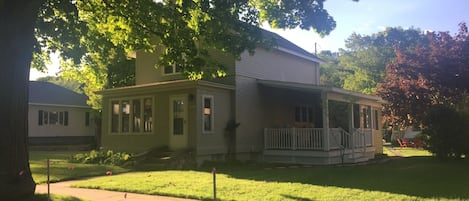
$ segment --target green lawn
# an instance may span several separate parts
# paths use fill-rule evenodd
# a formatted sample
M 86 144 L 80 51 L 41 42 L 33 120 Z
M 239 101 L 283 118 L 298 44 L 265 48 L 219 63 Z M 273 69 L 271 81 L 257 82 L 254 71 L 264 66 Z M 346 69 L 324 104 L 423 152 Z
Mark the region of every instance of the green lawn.
M 427 156 L 398 158 L 387 162 L 369 165 L 353 166 L 319 166 L 296 168 L 280 168 L 269 165 L 227 164 L 214 165 L 218 168 L 217 181 L 217 197 L 221 200 L 301 200 L 305 201 L 316 200 L 452 200 L 469 200 L 469 192 L 467 188 L 469 184 L 469 173 L 467 169 L 469 162 L 463 161 L 451 161 L 443 162 Z M 92 179 L 78 183 L 77 186 L 81 187 L 105 189 L 121 191 L 174 196 L 210 200 L 212 196 L 212 176 L 209 171 L 211 167 L 207 166 L 197 171 L 155 171 L 132 173 Z
M 30 151 L 30 165 L 33 176 L 36 183 L 45 183 L 47 180 L 47 172 L 46 159 L 50 158 L 50 178 L 51 182 L 55 182 L 59 181 L 68 180 L 84 177 L 103 175 L 108 171 L 112 171 L 114 173 L 120 173 L 129 171 L 130 170 L 121 167 L 105 165 L 82 164 L 74 163 L 70 163 L 66 160 L 73 154 L 78 152 L 51 151 Z
M 53 181 L 66 180 L 87 176 L 104 175 L 107 170 L 113 171 L 113 176 L 90 179 L 76 184 L 80 187 L 95 188 L 150 194 L 154 194 L 210 200 L 213 196 L 212 177 L 210 170 L 212 166 L 217 167 L 217 197 L 221 200 L 298 200 L 302 201 L 321 200 L 463 200 L 469 200 L 469 178 L 469 161 L 440 161 L 429 156 L 429 152 L 409 148 L 395 150 L 408 157 L 401 158 L 393 157 L 394 159 L 387 162 L 368 165 L 350 166 L 334 166 L 292 167 L 288 168 L 265 164 L 242 164 L 233 163 L 229 164 L 221 163 L 203 166 L 198 170 L 184 170 L 134 172 L 125 174 L 115 175 L 130 170 L 114 166 L 89 165 L 69 163 L 65 160 L 73 153 L 67 152 L 31 152 L 31 166 L 35 182 L 45 182 L 45 158 L 52 158 L 51 172 Z M 62 201 L 79 201 L 74 198 L 58 199 Z

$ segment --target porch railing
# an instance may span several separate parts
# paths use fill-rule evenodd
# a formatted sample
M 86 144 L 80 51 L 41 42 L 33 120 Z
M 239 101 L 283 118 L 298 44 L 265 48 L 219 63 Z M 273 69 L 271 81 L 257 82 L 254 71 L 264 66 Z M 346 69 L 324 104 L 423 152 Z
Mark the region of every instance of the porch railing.
M 353 133 L 355 147 L 363 147 L 372 146 L 373 141 L 372 134 L 372 129 L 362 128 L 358 129 L 354 129 L 354 135 Z
M 324 129 L 320 128 L 264 128 L 264 149 L 289 150 L 324 150 Z M 371 146 L 373 141 L 372 136 L 372 129 L 355 129 L 351 134 L 341 128 L 329 128 L 329 145 L 330 149 L 347 149 Z
M 319 128 L 264 128 L 264 148 L 267 149 L 293 150 L 318 150 L 323 149 L 323 129 Z

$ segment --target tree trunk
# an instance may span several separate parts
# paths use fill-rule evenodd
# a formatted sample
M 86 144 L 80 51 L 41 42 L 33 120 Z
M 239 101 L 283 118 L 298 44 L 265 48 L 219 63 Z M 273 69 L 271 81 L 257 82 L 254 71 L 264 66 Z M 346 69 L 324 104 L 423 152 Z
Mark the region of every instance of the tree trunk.
M 34 27 L 41 1 L 31 0 L 0 0 L 0 66 L 1 70 L 0 77 L 0 170 L 0 200 L 16 200 L 22 197 L 26 197 L 34 194 L 35 188 L 35 184 L 31 175 L 27 146 L 28 136 L 28 111 L 29 71 L 32 58 L 32 53 L 34 41 Z

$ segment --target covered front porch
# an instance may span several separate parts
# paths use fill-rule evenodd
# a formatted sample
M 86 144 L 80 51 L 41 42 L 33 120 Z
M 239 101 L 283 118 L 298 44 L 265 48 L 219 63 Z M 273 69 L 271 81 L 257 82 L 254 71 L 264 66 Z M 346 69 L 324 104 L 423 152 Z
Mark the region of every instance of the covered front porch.
M 268 81 L 257 81 L 261 86 L 263 99 L 269 109 L 266 112 L 266 118 L 264 122 L 263 137 L 264 142 L 263 159 L 267 162 L 305 164 L 329 164 L 352 163 L 366 161 L 374 158 L 375 153 L 379 153 L 382 148 L 381 142 L 380 117 L 380 101 L 377 97 L 360 94 L 339 89 L 314 85 Z M 283 96 L 277 96 L 280 92 Z

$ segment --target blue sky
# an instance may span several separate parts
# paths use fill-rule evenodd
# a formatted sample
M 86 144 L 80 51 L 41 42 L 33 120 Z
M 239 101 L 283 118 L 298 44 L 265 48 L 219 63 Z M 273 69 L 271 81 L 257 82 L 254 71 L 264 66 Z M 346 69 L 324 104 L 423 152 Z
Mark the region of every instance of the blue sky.
M 310 52 L 314 52 L 314 43 L 318 43 L 317 50 L 329 50 L 336 51 L 340 48 L 345 48 L 345 40 L 354 32 L 361 34 L 368 35 L 382 31 L 387 27 L 401 27 L 405 28 L 414 27 L 424 30 L 439 31 L 449 31 L 453 36 L 458 30 L 458 24 L 463 21 L 469 24 L 469 0 L 360 0 L 358 3 L 351 0 L 326 0 L 324 4 L 325 8 L 336 21 L 337 25 L 335 30 L 329 35 L 323 38 L 312 31 L 292 30 L 272 30 Z
M 317 43 L 317 51 L 326 50 L 338 51 L 339 48 L 345 48 L 345 40 L 354 32 L 361 34 L 368 35 L 382 31 L 387 27 L 401 27 L 405 28 L 414 27 L 424 30 L 439 31 L 448 31 L 453 35 L 457 32 L 459 23 L 464 21 L 469 24 L 469 0 L 360 0 L 358 3 L 351 0 L 326 0 L 324 4 L 325 8 L 336 21 L 337 25 L 336 29 L 331 32 L 331 34 L 322 38 L 317 34 L 312 31 L 305 31 L 297 29 L 293 30 L 273 30 L 294 43 L 310 52 L 314 52 L 315 43 Z M 49 75 L 54 76 L 58 69 L 58 61 L 54 58 L 54 64 L 49 67 Z M 33 80 L 39 77 L 45 76 L 48 74 L 42 74 L 32 69 L 30 79 Z

